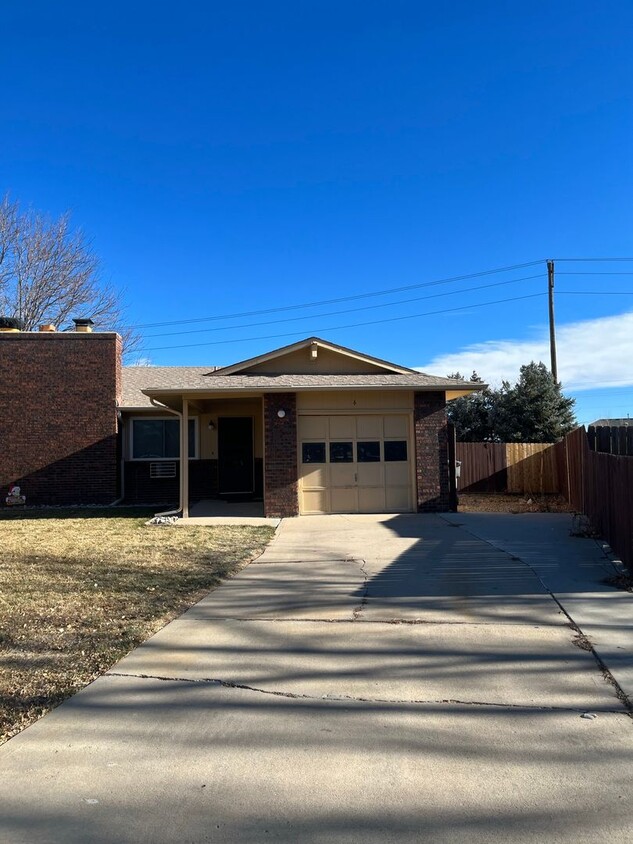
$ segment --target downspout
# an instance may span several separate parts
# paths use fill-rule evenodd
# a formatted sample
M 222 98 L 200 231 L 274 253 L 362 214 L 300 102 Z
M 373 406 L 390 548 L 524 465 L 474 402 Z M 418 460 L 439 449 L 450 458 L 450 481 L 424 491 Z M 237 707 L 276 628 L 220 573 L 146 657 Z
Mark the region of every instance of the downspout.
M 117 435 L 121 437 L 121 456 L 119 462 L 119 475 L 120 479 L 119 490 L 120 496 L 108 506 L 114 507 L 122 503 L 125 497 L 125 471 L 124 448 L 124 439 L 125 435 L 124 430 L 124 425 L 122 415 L 120 410 L 117 406 L 117 422 L 120 427 Z
M 182 512 L 183 494 L 183 487 L 182 483 L 183 477 L 182 466 L 180 466 L 179 500 L 179 507 L 175 510 L 161 512 L 154 515 L 159 516 L 178 516 Z M 180 425 L 180 430 L 182 430 L 182 413 L 172 409 L 161 403 L 152 397 L 150 397 L 150 402 L 153 406 L 162 411 L 165 411 L 178 417 Z

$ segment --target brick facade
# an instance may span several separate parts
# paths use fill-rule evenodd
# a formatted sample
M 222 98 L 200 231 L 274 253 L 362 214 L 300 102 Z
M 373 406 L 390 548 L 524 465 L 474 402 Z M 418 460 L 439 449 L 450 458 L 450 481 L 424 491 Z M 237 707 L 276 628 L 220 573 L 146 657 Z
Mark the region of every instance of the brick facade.
M 414 425 L 416 468 L 417 512 L 441 512 L 449 510 L 448 443 L 445 392 L 416 392 L 414 398 Z
M 297 419 L 295 393 L 264 394 L 264 508 L 266 517 L 288 517 L 298 515 Z M 278 412 L 282 408 L 285 412 L 285 416 L 279 419 Z
M 0 333 L 0 492 L 2 503 L 10 485 L 17 483 L 27 498 L 27 504 L 109 504 L 118 497 L 117 460 L 117 403 L 120 399 L 121 379 L 121 339 L 115 333 L 35 332 Z

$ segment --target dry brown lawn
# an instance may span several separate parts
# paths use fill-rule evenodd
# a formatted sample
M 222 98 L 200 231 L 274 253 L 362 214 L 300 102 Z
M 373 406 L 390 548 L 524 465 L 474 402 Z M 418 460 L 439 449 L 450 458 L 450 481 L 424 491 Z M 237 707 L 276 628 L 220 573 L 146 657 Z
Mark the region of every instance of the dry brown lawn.
M 0 517 L 0 744 L 112 666 L 116 661 L 202 597 L 210 588 L 260 554 L 272 535 L 272 529 L 248 527 L 158 527 L 145 525 L 149 512 L 73 511 L 42 511 L 4 512 Z

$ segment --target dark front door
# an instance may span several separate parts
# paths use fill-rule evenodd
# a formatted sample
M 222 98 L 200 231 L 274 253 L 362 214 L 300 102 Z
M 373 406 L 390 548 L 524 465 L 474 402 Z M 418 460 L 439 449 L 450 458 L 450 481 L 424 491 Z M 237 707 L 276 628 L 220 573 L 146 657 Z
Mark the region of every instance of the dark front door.
M 219 491 L 220 495 L 248 495 L 254 492 L 253 428 L 253 419 L 249 417 L 218 417 L 218 457 Z

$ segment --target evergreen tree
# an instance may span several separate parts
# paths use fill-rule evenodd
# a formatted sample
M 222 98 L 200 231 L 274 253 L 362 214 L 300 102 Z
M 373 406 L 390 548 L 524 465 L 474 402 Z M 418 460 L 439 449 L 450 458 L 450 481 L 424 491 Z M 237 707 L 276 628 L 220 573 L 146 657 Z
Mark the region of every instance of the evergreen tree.
M 505 381 L 497 391 L 488 388 L 448 403 L 447 410 L 449 421 L 455 424 L 457 439 L 464 442 L 557 442 L 577 425 L 573 410 L 575 400 L 563 395 L 560 383 L 556 383 L 544 364 L 533 362 L 521 367 L 519 380 L 513 385 Z M 483 382 L 477 373 L 473 372 L 472 381 Z M 458 373 L 449 377 L 461 377 Z
M 563 395 L 560 383 L 555 382 L 551 373 L 543 363 L 532 362 L 521 367 L 519 381 L 512 387 L 508 382 L 504 382 L 498 396 L 497 406 L 496 433 L 501 442 L 557 442 L 577 425 L 574 413 L 575 400 Z

